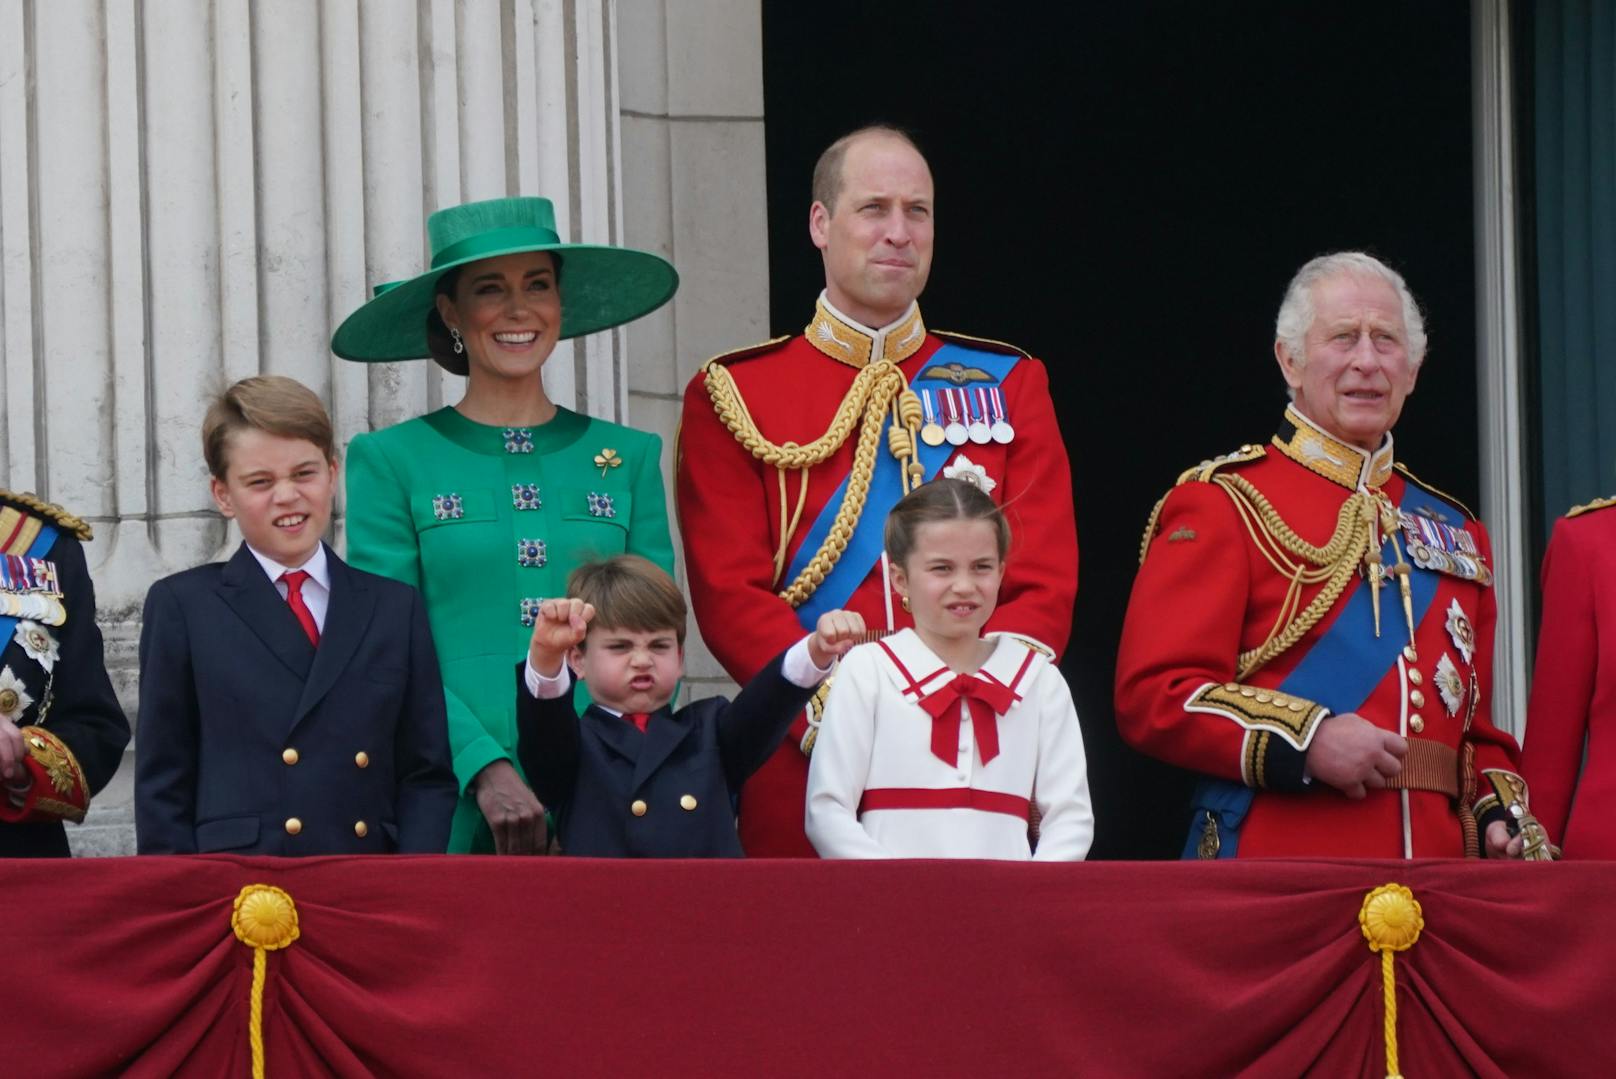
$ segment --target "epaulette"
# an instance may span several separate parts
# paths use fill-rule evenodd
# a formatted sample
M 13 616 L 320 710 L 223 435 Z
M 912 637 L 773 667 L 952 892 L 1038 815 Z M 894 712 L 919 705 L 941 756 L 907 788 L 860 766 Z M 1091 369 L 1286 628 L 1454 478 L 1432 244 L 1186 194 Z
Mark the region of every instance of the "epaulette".
M 1206 460 L 1182 472 L 1175 483 L 1175 486 L 1193 481 L 1209 482 L 1214 473 L 1222 468 L 1263 458 L 1266 454 L 1266 447 L 1259 444 L 1245 444 L 1235 451 Z
M 29 492 L 14 492 L 0 487 L 0 500 L 11 502 L 53 522 L 74 535 L 81 541 L 90 541 L 93 537 L 92 528 L 87 522 L 58 505 L 43 500 Z
M 981 346 L 993 351 L 1031 359 L 1030 354 L 1017 346 L 998 340 L 979 337 L 951 331 L 939 330 L 928 327 L 928 332 L 945 339 L 965 344 Z
M 1393 465 L 1395 470 L 1403 474 L 1406 479 L 1442 498 L 1446 499 L 1463 512 L 1469 519 L 1479 521 L 1479 516 L 1466 504 L 1452 495 L 1422 480 L 1399 461 Z
M 1586 513 L 1616 505 L 1616 496 L 1597 498 L 1589 502 L 1573 507 L 1566 512 L 1565 517 L 1570 518 L 1576 517 Z
M 721 353 L 707 360 L 702 366 L 703 373 L 714 364 L 726 365 L 771 351 L 791 339 L 791 335 L 783 335 L 766 341 Z
M 1266 455 L 1266 447 L 1259 444 L 1245 444 L 1235 451 L 1206 460 L 1182 472 L 1175 482 L 1174 487 L 1190 482 L 1210 482 L 1213 476 L 1219 469 L 1261 459 Z M 1171 490 L 1155 503 L 1150 513 L 1140 544 L 1138 559 L 1142 565 L 1150 543 L 1155 534 L 1160 515 Z

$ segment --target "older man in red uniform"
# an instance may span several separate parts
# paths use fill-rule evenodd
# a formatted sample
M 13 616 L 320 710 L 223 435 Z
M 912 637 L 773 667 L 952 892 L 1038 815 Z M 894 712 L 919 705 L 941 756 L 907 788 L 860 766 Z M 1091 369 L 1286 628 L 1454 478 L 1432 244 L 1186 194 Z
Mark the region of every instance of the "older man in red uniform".
M 829 606 L 856 610 L 873 626 L 891 630 L 911 624 L 885 580 L 880 538 L 887 510 L 906 490 L 940 474 L 975 482 L 1006 507 L 1015 537 L 997 611 L 986 628 L 1029 638 L 1057 655 L 1066 646 L 1076 588 L 1077 547 L 1067 454 L 1055 419 L 1043 365 L 1011 346 L 928 330 L 916 302 L 930 271 L 935 205 L 930 167 L 909 138 L 893 128 L 854 131 L 828 148 L 816 168 L 808 232 L 822 253 L 827 283 L 805 333 L 729 353 L 709 362 L 686 390 L 677 459 L 677 496 L 692 603 L 705 640 L 732 678 L 744 683 Z M 817 713 L 812 705 L 785 744 L 744 788 L 740 807 L 741 842 L 751 856 L 814 856 L 803 831 L 806 776 Z
M 1426 343 L 1421 314 L 1400 275 L 1368 255 L 1352 252 L 1313 259 L 1292 280 L 1277 320 L 1275 353 L 1293 398 L 1270 445 L 1251 446 L 1188 471 L 1152 514 L 1121 641 L 1116 687 L 1118 725 L 1128 742 L 1154 756 L 1202 774 L 1185 856 L 1350 856 L 1383 858 L 1472 855 L 1519 856 L 1524 845 L 1507 824 L 1526 813 L 1515 742 L 1490 722 L 1495 570 L 1486 531 L 1457 501 L 1421 483 L 1396 463 L 1391 432 L 1418 374 Z
M 1543 607 L 1523 755 L 1523 769 L 1534 790 L 1537 814 L 1551 836 L 1563 836 L 1566 855 L 1575 858 L 1616 858 L 1616 498 L 1602 498 L 1571 510 L 1555 526 L 1542 567 Z

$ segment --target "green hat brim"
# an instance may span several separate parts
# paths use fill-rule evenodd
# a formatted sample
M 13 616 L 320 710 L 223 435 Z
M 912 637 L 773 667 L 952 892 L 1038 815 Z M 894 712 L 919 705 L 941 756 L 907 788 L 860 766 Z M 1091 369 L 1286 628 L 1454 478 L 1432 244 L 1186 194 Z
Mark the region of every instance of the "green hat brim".
M 561 256 L 562 340 L 628 323 L 660 307 L 673 296 L 679 283 L 676 269 L 660 256 L 632 249 L 597 245 L 556 243 L 484 251 L 444 264 L 389 288 L 372 298 L 342 322 L 331 340 L 332 351 L 341 358 L 361 362 L 391 362 L 429 357 L 426 327 L 427 314 L 435 308 L 437 283 L 446 273 L 472 263 L 508 254 L 549 251 Z

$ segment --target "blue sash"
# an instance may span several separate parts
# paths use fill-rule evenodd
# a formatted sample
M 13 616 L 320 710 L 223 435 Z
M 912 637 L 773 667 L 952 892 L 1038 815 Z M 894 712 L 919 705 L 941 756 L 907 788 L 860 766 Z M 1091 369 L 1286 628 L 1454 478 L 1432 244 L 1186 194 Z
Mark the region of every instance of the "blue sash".
M 1277 688 L 1277 692 L 1325 705 L 1333 715 L 1356 711 L 1382 681 L 1405 645 L 1400 592 L 1394 582 L 1382 591 L 1382 635 L 1375 637 L 1371 588 L 1361 582 L 1329 630 L 1320 638 Z M 1192 823 L 1182 858 L 1197 858 L 1202 824 L 1209 812 L 1217 821 L 1220 840 L 1219 859 L 1234 857 L 1238 846 L 1239 830 L 1255 792 L 1252 788 L 1229 780 L 1206 777 L 1199 780 L 1192 802 Z M 1441 574 L 1412 564 L 1410 577 L 1414 626 L 1421 625 L 1435 595 Z M 1402 507 L 1408 509 L 1412 498 L 1463 520 L 1467 515 L 1427 490 L 1407 482 Z M 1388 542 L 1381 552 L 1388 567 L 1395 560 Z
M 23 557 L 42 559 L 51 548 L 57 539 L 58 531 L 54 526 L 44 522 L 34 542 Z M 16 626 L 19 619 L 15 616 L 0 616 L 0 652 L 9 645 L 14 635 Z M 58 588 L 62 582 L 58 581 Z
M 821 614 L 843 606 L 880 560 L 883 544 L 886 515 L 904 494 L 902 464 L 887 451 L 887 434 L 884 426 L 865 505 L 845 550 L 819 587 L 795 612 L 801 625 L 811 631 Z M 979 369 L 992 379 L 961 384 L 938 378 L 917 378 L 909 384 L 916 391 L 966 386 L 987 388 L 1000 385 L 1018 361 L 1020 356 L 970 349 L 950 343 L 944 345 L 923 364 L 922 373 L 951 363 Z M 805 535 L 783 578 L 788 582 L 796 579 L 825 541 L 845 497 L 850 477 L 845 476 Z M 917 457 L 924 470 L 923 480 L 932 480 L 959 447 L 946 443 L 935 447 L 919 443 Z

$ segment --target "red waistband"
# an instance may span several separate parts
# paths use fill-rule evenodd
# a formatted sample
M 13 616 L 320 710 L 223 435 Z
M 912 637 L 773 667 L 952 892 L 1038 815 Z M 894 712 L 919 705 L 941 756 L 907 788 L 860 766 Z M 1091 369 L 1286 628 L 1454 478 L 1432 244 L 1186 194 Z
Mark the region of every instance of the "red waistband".
M 1028 819 L 1030 806 L 1029 799 L 1006 793 L 970 788 L 931 789 L 927 788 L 879 788 L 866 790 L 860 800 L 859 813 L 876 810 L 967 808 L 985 812 L 1003 813 L 1024 820 Z

